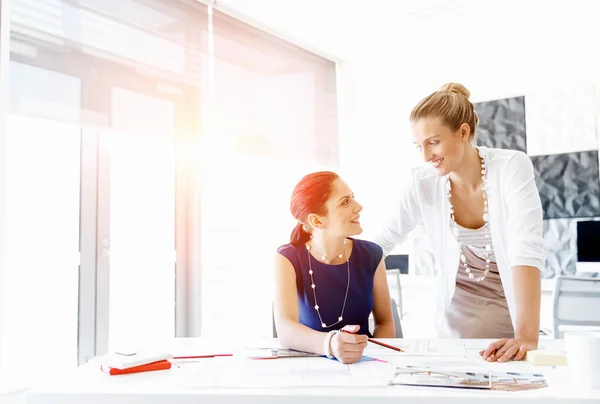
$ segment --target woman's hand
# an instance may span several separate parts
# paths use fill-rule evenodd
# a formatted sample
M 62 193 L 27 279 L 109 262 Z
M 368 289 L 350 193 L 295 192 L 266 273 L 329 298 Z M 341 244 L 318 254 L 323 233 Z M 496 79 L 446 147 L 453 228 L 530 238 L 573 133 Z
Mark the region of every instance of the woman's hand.
M 524 358 L 527 351 L 537 349 L 538 345 L 538 340 L 517 338 L 511 339 L 504 338 L 490 344 L 486 350 L 480 351 L 480 355 L 486 360 L 490 362 L 505 362 L 512 358 L 516 361 Z
M 342 332 L 336 333 L 331 340 L 331 350 L 333 354 L 341 363 L 348 364 L 354 363 L 362 358 L 363 352 L 367 345 L 368 336 L 356 334 L 360 329 L 360 325 L 348 325 L 342 328 Z

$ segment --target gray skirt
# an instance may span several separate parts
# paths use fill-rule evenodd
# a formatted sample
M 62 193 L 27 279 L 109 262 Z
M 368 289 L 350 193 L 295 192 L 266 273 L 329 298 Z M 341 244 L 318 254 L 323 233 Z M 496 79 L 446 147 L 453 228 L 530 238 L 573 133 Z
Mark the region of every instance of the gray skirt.
M 479 282 L 469 278 L 461 262 L 459 262 L 459 268 L 456 279 L 456 286 L 455 293 L 446 312 L 446 323 L 454 338 L 514 338 L 514 331 L 504 291 L 496 263 L 490 263 L 490 271 L 484 280 Z M 485 260 L 475 255 L 468 247 L 462 246 L 462 252 L 465 256 L 472 273 L 477 277 L 482 277 L 485 269 Z

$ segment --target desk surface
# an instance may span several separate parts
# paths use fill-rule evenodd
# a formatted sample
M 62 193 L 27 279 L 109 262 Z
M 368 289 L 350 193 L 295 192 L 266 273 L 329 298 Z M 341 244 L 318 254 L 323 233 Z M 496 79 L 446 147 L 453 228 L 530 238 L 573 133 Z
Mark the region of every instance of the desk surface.
M 568 387 L 568 368 L 551 369 L 533 366 L 526 362 L 512 362 L 508 364 L 487 364 L 478 357 L 478 351 L 490 341 L 483 340 L 388 340 L 387 342 L 411 349 L 414 353 L 427 355 L 428 360 L 480 361 L 479 365 L 490 366 L 491 370 L 505 371 L 508 366 L 523 372 L 544 372 L 551 387 L 536 390 L 519 392 L 479 391 L 429 387 L 391 386 L 371 386 L 259 387 L 204 387 L 201 383 L 195 384 L 189 380 L 201 381 L 214 376 L 206 372 L 207 365 L 218 359 L 203 359 L 193 363 L 180 364 L 178 368 L 167 370 L 117 376 L 108 376 L 100 371 L 98 364 L 91 362 L 68 374 L 54 375 L 43 384 L 32 388 L 27 395 L 27 403 L 85 404 L 108 403 L 163 403 L 176 404 L 199 403 L 278 403 L 294 404 L 308 402 L 312 404 L 323 403 L 331 404 L 332 400 L 341 399 L 344 404 L 398 403 L 398 399 L 402 398 L 402 404 L 419 403 L 478 403 L 483 400 L 501 403 L 511 398 L 511 404 L 554 403 L 600 402 L 600 390 L 574 391 Z M 212 341 L 204 339 L 175 339 L 161 348 L 170 350 L 175 356 L 206 353 L 233 352 L 241 348 L 225 341 Z M 367 350 L 368 355 L 391 361 L 399 358 L 395 352 L 374 345 Z M 263 369 L 270 368 L 274 370 L 279 366 L 289 366 L 292 361 L 307 360 L 294 358 L 260 361 Z M 246 347 L 269 347 L 278 345 L 276 340 L 265 339 L 246 343 Z M 544 340 L 541 344 L 548 349 L 563 349 L 562 341 Z M 324 358 L 310 358 L 316 360 L 328 361 L 327 366 L 347 366 Z M 221 359 L 245 361 L 242 357 L 220 358 Z M 226 367 L 232 366 L 233 362 L 219 362 Z M 326 375 L 318 381 L 325 381 Z

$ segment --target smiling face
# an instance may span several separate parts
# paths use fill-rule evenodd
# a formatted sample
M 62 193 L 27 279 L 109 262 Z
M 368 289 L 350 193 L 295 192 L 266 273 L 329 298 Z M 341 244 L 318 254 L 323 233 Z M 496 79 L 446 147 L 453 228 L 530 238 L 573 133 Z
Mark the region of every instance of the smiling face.
M 434 169 L 438 176 L 444 176 L 455 170 L 461 163 L 463 159 L 465 151 L 465 146 L 469 141 L 470 128 L 468 124 L 463 123 L 457 131 L 452 130 L 447 126 L 442 124 L 439 119 L 433 118 L 423 118 L 412 123 L 413 140 L 416 146 L 420 151 L 425 162 L 429 163 Z
M 320 222 L 330 235 L 335 236 L 346 237 L 359 234 L 363 232 L 360 222 L 360 213 L 363 208 L 355 199 L 352 191 L 344 181 L 338 178 L 332 185 L 331 194 L 325 205 L 327 210 L 327 215 L 318 217 L 318 221 Z

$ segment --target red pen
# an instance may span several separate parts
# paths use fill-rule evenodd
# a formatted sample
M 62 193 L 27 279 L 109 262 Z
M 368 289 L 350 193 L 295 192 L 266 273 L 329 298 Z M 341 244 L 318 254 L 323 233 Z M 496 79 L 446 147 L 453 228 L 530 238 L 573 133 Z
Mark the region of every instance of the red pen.
M 400 352 L 405 352 L 404 350 L 398 347 L 390 345 L 374 339 L 370 338 L 368 338 L 369 343 L 370 342 L 384 347 L 390 349 Z M 342 332 L 353 334 L 345 330 L 342 330 Z

